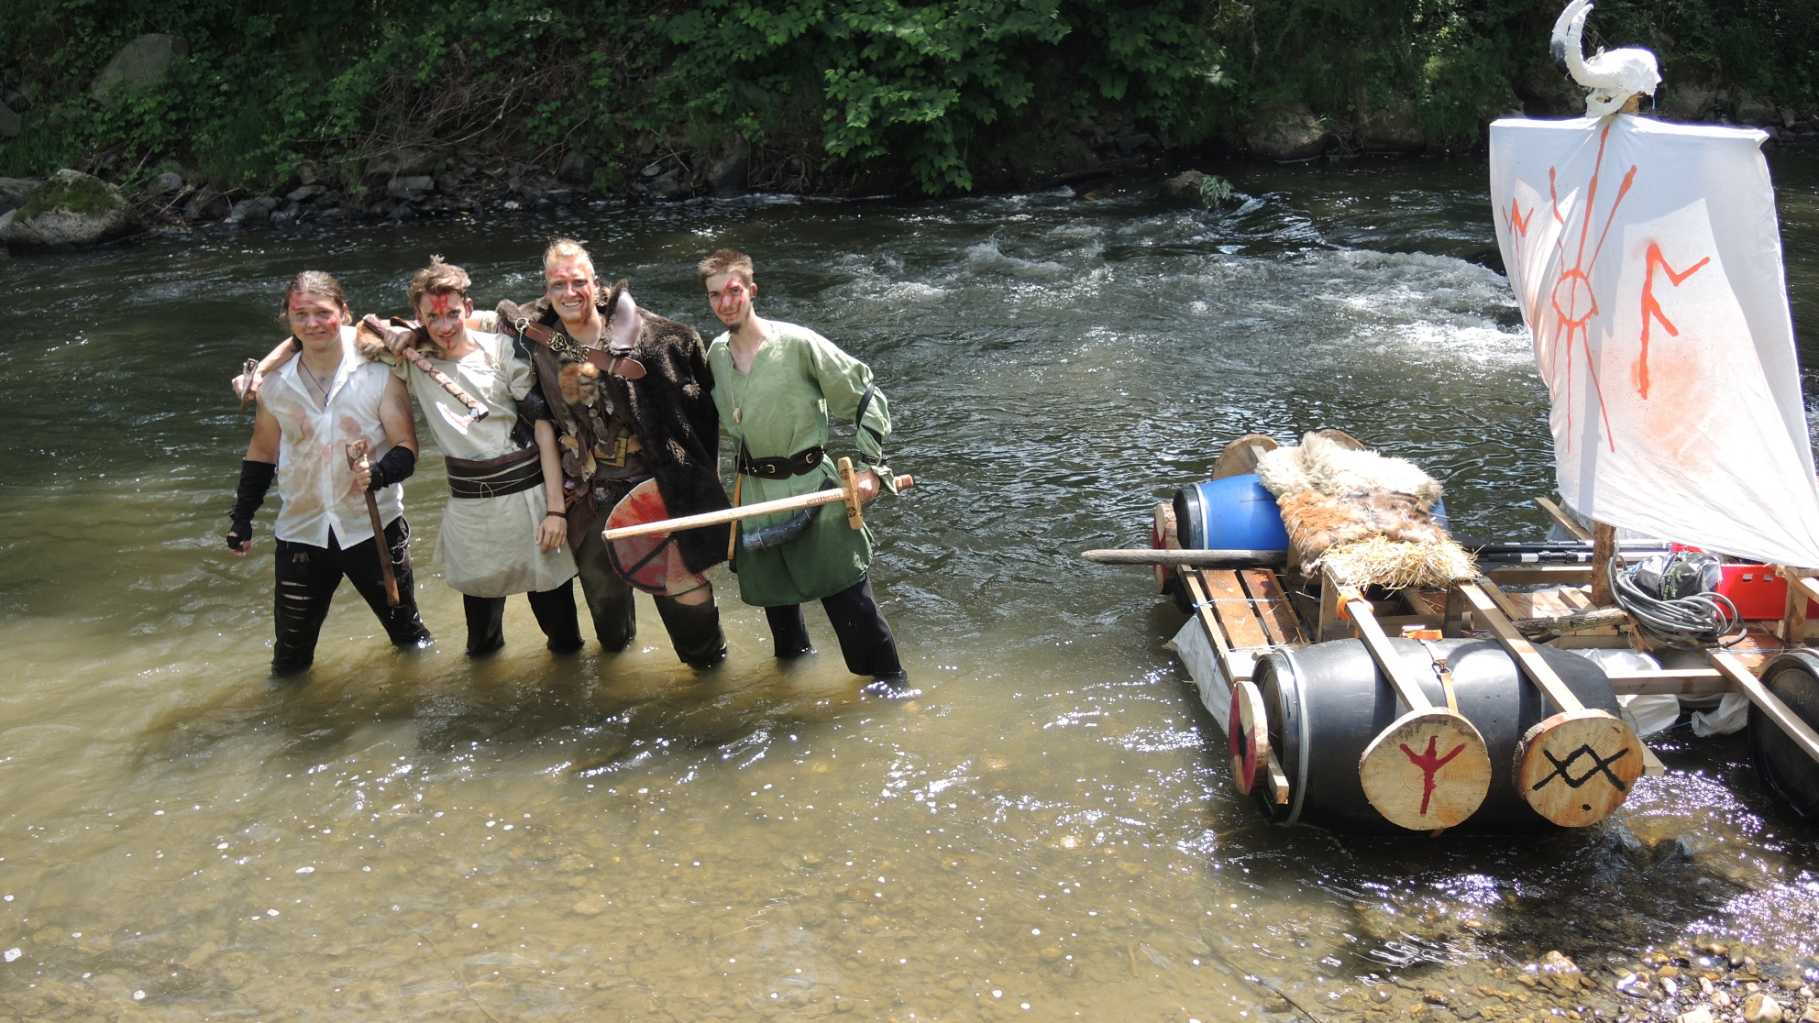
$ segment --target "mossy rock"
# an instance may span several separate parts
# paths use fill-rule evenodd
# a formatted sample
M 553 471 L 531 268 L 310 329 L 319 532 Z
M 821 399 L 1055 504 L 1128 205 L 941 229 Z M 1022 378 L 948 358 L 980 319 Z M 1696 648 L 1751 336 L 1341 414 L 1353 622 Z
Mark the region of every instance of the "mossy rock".
M 134 228 L 134 218 L 125 198 L 117 187 L 71 168 L 58 171 L 26 197 L 22 205 L 0 233 L 0 241 L 19 249 L 66 248 L 94 244 L 127 234 Z

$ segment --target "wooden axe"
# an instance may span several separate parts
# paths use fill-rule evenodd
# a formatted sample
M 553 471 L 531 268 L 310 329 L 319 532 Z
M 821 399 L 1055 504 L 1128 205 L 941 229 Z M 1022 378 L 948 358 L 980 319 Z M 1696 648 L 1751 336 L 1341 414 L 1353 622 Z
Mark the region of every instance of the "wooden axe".
M 377 507 L 376 498 L 373 491 L 369 489 L 364 492 L 365 501 L 374 535 L 375 549 L 379 561 L 389 607 L 400 606 L 401 600 L 390 554 L 389 546 Z M 370 467 L 365 439 L 347 444 L 346 455 L 350 470 Z

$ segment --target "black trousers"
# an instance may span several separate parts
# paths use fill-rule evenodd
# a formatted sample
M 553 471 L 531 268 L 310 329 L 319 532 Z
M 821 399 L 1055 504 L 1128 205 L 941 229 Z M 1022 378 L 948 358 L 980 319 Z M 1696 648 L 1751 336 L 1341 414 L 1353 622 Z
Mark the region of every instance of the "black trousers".
M 275 643 L 272 666 L 274 674 L 291 674 L 310 667 L 321 628 L 341 579 L 345 576 L 370 607 L 396 646 L 409 647 L 430 643 L 432 637 L 422 623 L 415 601 L 409 546 L 410 528 L 402 515 L 385 528 L 383 536 L 390 555 L 400 597 L 400 606 L 389 608 L 373 537 L 343 550 L 331 532 L 328 548 L 281 540 L 275 541 Z
M 527 592 L 526 597 L 539 626 L 545 635 L 547 649 L 559 653 L 573 653 L 583 646 L 571 580 L 547 591 Z M 504 646 L 503 617 L 506 604 L 506 597 L 485 598 L 463 594 L 463 601 L 467 627 L 467 655 L 480 656 L 496 651 Z
M 848 670 L 857 675 L 879 677 L 898 676 L 903 672 L 892 632 L 878 609 L 867 576 L 851 587 L 825 598 L 821 602 L 835 632 Z M 801 606 L 792 604 L 765 608 L 777 657 L 791 657 L 812 650 Z
M 612 569 L 607 546 L 598 528 L 588 528 L 573 549 L 583 591 L 599 642 L 609 651 L 622 651 L 632 642 L 636 632 L 634 589 Z M 727 646 L 711 591 L 705 604 L 685 604 L 672 597 L 654 597 L 657 609 L 680 660 L 694 667 L 708 667 L 725 659 Z

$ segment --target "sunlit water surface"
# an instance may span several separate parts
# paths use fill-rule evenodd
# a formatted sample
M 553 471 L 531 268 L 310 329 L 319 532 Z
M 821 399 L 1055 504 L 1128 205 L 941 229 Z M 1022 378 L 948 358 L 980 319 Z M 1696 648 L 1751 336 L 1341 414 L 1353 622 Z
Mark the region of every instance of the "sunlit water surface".
M 1742 743 L 1672 736 L 1658 747 L 1670 766 L 1603 828 L 1532 839 L 1360 840 L 1272 828 L 1233 795 L 1214 731 L 1163 641 L 1181 621 L 1140 573 L 1087 567 L 1078 550 L 1140 541 L 1153 498 L 1206 476 L 1223 440 L 1339 425 L 1442 476 L 1458 532 L 1538 536 L 1545 524 L 1527 500 L 1551 486 L 1544 399 L 1495 250 L 1481 165 L 1428 164 L 1257 170 L 1235 174 L 1243 205 L 1223 212 L 1067 192 L 925 204 L 760 200 L 627 210 L 597 206 L 404 227 L 150 239 L 89 253 L 0 261 L 0 657 L 0 1015 L 22 1018 L 719 1019 L 1234 1019 L 1299 1006 L 1330 1019 L 1364 1014 L 1386 984 L 1396 1008 L 1430 990 L 1465 990 L 1556 947 L 1596 965 L 1690 934 L 1757 943 L 1810 970 L 1819 921 L 1816 834 L 1776 808 L 1753 779 Z M 586 238 L 606 275 L 631 277 L 643 305 L 708 328 L 692 264 L 724 243 L 755 253 L 766 314 L 812 325 L 873 365 L 897 415 L 892 462 L 920 483 L 872 514 L 884 542 L 874 577 L 918 692 L 896 701 L 860 692 L 813 607 L 820 656 L 785 668 L 772 661 L 763 618 L 717 573 L 733 656 L 703 676 L 678 665 L 648 603 L 634 652 L 552 661 L 521 601 L 510 608 L 506 653 L 479 664 L 462 657 L 460 605 L 432 559 L 444 491 L 434 449 L 406 490 L 423 612 L 440 643 L 423 656 L 393 654 L 366 608 L 344 587 L 306 685 L 270 685 L 270 508 L 260 517 L 258 557 L 231 560 L 219 540 L 248 426 L 224 386 L 243 358 L 271 346 L 280 287 L 298 269 L 332 269 L 362 309 L 398 308 L 408 273 L 438 251 L 472 271 L 482 304 L 536 293 L 541 240 L 558 231 Z M 1819 311 L 1819 163 L 1777 159 L 1790 291 L 1799 325 Z

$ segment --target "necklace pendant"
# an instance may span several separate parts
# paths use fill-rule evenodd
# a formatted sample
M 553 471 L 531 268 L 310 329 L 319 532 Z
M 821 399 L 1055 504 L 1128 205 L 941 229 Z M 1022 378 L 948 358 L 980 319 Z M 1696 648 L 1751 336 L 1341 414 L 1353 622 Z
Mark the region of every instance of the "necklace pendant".
M 736 407 L 733 411 L 732 419 L 736 425 L 742 423 L 742 407 Z

